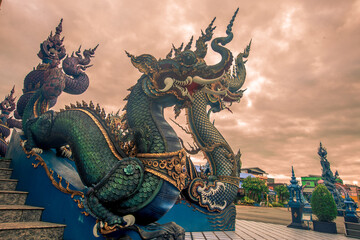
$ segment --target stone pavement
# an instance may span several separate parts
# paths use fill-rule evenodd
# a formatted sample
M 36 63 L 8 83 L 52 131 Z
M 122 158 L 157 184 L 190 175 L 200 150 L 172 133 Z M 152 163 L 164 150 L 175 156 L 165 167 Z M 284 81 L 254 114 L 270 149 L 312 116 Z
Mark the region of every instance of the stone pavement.
M 348 238 L 342 234 L 331 234 L 315 232 L 311 230 L 303 230 L 299 229 L 289 228 L 284 225 L 266 223 L 243 220 L 236 220 L 236 231 L 214 232 L 186 232 L 186 240 L 243 240 L 284 240 L 349 240 L 353 238 Z
M 268 223 L 279 224 L 287 226 L 291 223 L 291 214 L 287 208 L 282 208 L 256 207 L 252 206 L 236 205 L 236 219 L 243 220 L 247 220 L 251 221 Z M 344 222 L 344 218 L 338 216 L 335 220 L 336 225 L 338 233 L 345 233 Z M 316 218 L 313 214 L 313 219 L 317 219 Z M 310 227 L 312 227 L 312 223 L 310 223 Z

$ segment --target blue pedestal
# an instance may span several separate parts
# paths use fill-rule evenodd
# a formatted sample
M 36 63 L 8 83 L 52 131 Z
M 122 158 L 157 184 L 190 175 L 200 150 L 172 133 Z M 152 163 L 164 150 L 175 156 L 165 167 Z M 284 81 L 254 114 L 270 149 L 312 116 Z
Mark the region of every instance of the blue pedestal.
M 34 156 L 28 158 L 20 145 L 20 141 L 23 137 L 14 129 L 11 139 L 6 157 L 12 159 L 11 168 L 13 169 L 12 178 L 19 180 L 16 190 L 29 192 L 26 204 L 45 208 L 42 217 L 42 221 L 58 223 L 66 225 L 64 235 L 64 239 L 105 239 L 104 237 L 95 238 L 93 235 L 93 228 L 96 223 L 96 219 L 91 216 L 86 216 L 81 213 L 85 209 L 80 209 L 70 195 L 62 192 L 53 186 L 44 168 L 39 165 L 36 169 L 31 163 L 38 164 Z M 205 209 L 200 207 L 185 200 L 179 200 L 170 211 L 163 216 L 158 222 L 161 224 L 169 222 L 174 222 L 183 227 L 187 232 L 210 231 L 235 231 L 235 224 L 236 210 L 233 204 L 220 213 L 216 212 L 210 212 Z M 55 151 L 49 150 L 41 154 L 41 157 L 45 162 L 48 168 L 54 171 L 53 176 L 58 183 L 58 174 L 63 177 L 62 184 L 66 188 L 65 180 L 70 183 L 69 187 L 73 190 L 83 191 L 85 188 L 80 179 L 73 161 L 65 158 L 56 157 Z M 141 239 L 135 231 L 129 231 L 124 233 L 129 236 L 134 240 Z
M 234 231 L 235 227 L 236 209 L 234 204 L 230 205 L 230 206 L 220 213 L 216 212 L 209 212 L 203 208 L 199 208 L 196 204 L 192 204 L 185 200 L 180 200 L 175 204 L 173 208 L 158 221 L 160 223 L 164 223 L 168 222 L 173 221 L 184 228 L 186 232 L 213 231 Z
M 54 187 L 46 173 L 44 168 L 40 165 L 35 169 L 32 163 L 36 164 L 39 162 L 33 157 L 28 158 L 20 145 L 21 136 L 14 129 L 11 139 L 6 157 L 12 159 L 11 166 L 13 170 L 11 178 L 19 180 L 16 190 L 29 192 L 26 202 L 27 205 L 37 206 L 45 208 L 42 215 L 42 221 L 57 223 L 66 225 L 64 233 L 64 239 L 96 239 L 93 235 L 93 227 L 97 221 L 91 216 L 84 216 L 81 212 L 85 210 L 79 208 L 70 195 L 62 192 Z M 62 181 L 64 187 L 66 187 L 65 180 L 71 183 L 69 187 L 74 190 L 82 190 L 83 186 L 75 169 L 74 163 L 68 159 L 56 157 L 55 152 L 50 150 L 43 153 L 41 156 L 48 166 L 48 168 L 54 171 L 53 177 L 58 180 L 57 176 L 58 172 L 64 178 Z M 106 239 L 102 237 L 98 239 Z

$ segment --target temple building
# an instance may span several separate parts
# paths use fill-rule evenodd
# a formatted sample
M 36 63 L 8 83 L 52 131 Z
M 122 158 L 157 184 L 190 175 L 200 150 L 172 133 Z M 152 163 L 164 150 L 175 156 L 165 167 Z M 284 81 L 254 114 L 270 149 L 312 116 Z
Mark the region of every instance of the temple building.
M 258 178 L 266 181 L 266 183 L 274 183 L 274 179 L 272 178 L 268 178 L 268 173 L 267 173 L 263 170 L 257 167 L 252 167 L 254 168 L 243 168 L 241 169 L 241 173 L 244 173 L 251 174 L 256 177 Z
M 321 181 L 321 176 L 319 175 L 311 175 L 307 176 L 301 177 L 301 182 L 303 187 L 304 185 L 303 192 L 304 197 L 308 200 L 310 200 L 311 195 L 315 188 L 319 183 L 320 179 Z

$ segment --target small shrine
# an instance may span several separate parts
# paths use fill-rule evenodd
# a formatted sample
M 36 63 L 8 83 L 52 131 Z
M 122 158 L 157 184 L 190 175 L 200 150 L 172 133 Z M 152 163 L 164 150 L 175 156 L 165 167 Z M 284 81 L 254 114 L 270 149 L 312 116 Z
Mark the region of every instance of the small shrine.
M 302 217 L 303 213 L 304 203 L 301 196 L 302 196 L 302 186 L 299 185 L 297 180 L 295 176 L 293 166 L 292 168 L 292 175 L 290 183 L 287 187 L 289 191 L 290 195 L 289 200 L 289 207 L 291 208 L 292 220 L 291 224 L 286 227 L 288 227 L 302 229 L 309 229 L 304 223 Z

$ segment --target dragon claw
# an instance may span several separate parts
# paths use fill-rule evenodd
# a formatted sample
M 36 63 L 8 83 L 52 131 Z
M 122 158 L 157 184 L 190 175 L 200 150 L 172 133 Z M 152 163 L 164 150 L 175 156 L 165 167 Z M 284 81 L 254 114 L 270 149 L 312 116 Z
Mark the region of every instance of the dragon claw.
M 72 156 L 72 152 L 69 145 L 65 145 L 65 146 L 60 147 L 60 155 L 63 157 L 70 158 Z
M 25 141 L 21 141 L 21 146 L 25 148 L 27 140 L 23 140 Z
M 21 142 L 21 146 L 27 150 L 28 151 L 32 151 L 34 153 L 38 154 L 42 154 L 43 152 L 44 151 L 40 148 L 34 147 L 29 146 L 29 144 L 28 140 L 25 140 Z
M 40 148 L 32 148 L 31 151 L 37 154 L 42 154 L 43 152 L 44 151 Z
M 135 222 L 135 218 L 134 216 L 129 214 L 130 215 L 125 215 L 123 218 L 123 219 L 126 223 L 125 227 L 127 227 L 132 226 Z
M 104 226 L 112 226 L 110 227 L 120 226 L 121 228 L 126 227 L 128 227 L 134 224 L 135 222 L 135 217 L 132 215 L 128 215 L 122 216 L 124 217 L 113 215 L 115 216 L 109 217 L 109 218 L 105 220 L 105 222 Z

